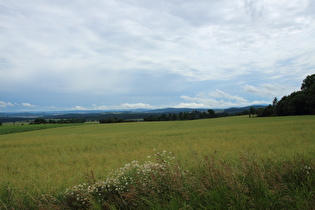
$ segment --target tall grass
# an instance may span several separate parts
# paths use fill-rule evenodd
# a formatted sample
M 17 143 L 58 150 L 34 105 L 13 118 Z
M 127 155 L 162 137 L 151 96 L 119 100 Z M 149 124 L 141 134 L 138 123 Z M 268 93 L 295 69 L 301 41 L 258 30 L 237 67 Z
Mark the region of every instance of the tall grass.
M 199 164 L 192 167 L 193 171 L 188 170 L 170 153 L 163 151 L 142 162 L 134 161 L 113 171 L 103 180 L 97 180 L 94 176 L 93 170 L 86 178 L 86 182 L 69 188 L 57 196 L 43 195 L 37 198 L 16 196 L 9 186 L 3 195 L 6 200 L 2 200 L 2 207 L 9 208 L 72 209 L 232 209 L 313 209 L 315 202 L 315 160 L 297 156 L 291 160 L 280 161 L 268 159 L 259 161 L 251 154 L 241 156 L 236 162 L 222 161 L 214 154 L 210 156 L 196 156 Z
M 0 194 L 2 204 L 8 208 L 14 204 L 16 209 L 24 206 L 53 205 L 59 206 L 66 205 L 63 193 L 68 188 L 89 181 L 93 170 L 93 180 L 106 180 L 110 172 L 126 163 L 136 160 L 141 162 L 145 161 L 147 156 L 152 155 L 153 148 L 158 151 L 173 150 L 179 162 L 174 165 L 189 171 L 196 183 L 200 183 L 202 174 L 210 173 L 206 166 L 212 159 L 217 168 L 218 172 L 210 172 L 220 174 L 232 183 L 238 183 L 243 190 L 248 190 L 240 180 L 255 184 L 263 189 L 271 188 L 264 182 L 269 173 L 274 182 L 293 179 L 274 173 L 276 170 L 289 171 L 290 166 L 296 166 L 301 165 L 313 168 L 315 164 L 311 161 L 314 157 L 315 121 L 314 116 L 298 116 L 300 117 L 258 118 L 238 117 L 190 121 L 135 123 L 100 125 L 96 124 L 92 125 L 65 127 L 21 133 L 1 135 L 0 146 Z M 190 190 L 188 196 L 190 201 L 183 200 L 181 195 L 171 193 L 172 197 L 160 199 L 168 201 L 165 205 L 182 205 L 193 206 L 201 202 L 205 196 L 214 197 L 227 197 L 223 190 L 216 194 L 217 189 L 200 191 L 199 194 Z M 302 187 L 297 189 L 293 181 L 286 188 L 291 189 L 296 188 L 297 195 L 281 193 L 289 199 L 293 199 L 291 206 L 305 206 L 304 201 L 308 203 L 312 202 L 305 194 L 310 197 L 314 195 L 303 182 Z M 279 195 L 275 196 L 272 190 L 266 191 L 258 190 L 263 196 L 263 200 L 275 198 L 279 206 Z M 258 197 L 252 198 L 245 194 L 239 194 L 239 200 L 248 206 L 248 200 L 254 199 L 253 203 L 258 202 Z M 261 182 L 244 175 L 252 172 L 261 171 Z M 144 198 L 145 205 L 155 205 L 161 201 L 151 198 Z M 228 192 L 230 191 L 229 185 L 224 182 L 220 187 Z M 239 203 L 224 203 L 233 206 L 243 206 Z M 101 206 L 104 204 L 93 201 L 91 205 Z M 300 173 L 302 169 L 295 168 L 292 173 Z M 202 183 L 206 186 L 211 180 L 204 179 Z M 191 181 L 185 180 L 189 183 L 182 189 L 189 189 Z M 271 198 L 267 197 L 263 192 L 268 192 Z M 229 179 L 228 169 L 232 172 Z M 214 206 L 219 204 L 208 201 Z M 246 166 L 242 163 L 251 163 Z M 296 158 L 298 153 L 301 158 Z M 314 176 L 311 176 L 311 184 Z M 195 204 L 190 200 L 196 200 Z M 253 168 L 256 164 L 258 169 Z M 284 185 L 280 183 L 279 188 Z M 300 199 L 291 198 L 295 196 Z M 215 158 L 210 155 L 215 154 Z M 248 154 L 253 154 L 247 158 Z M 171 196 L 166 193 L 166 197 Z M 287 169 L 283 168 L 286 164 Z M 294 190 L 286 190 L 290 192 Z

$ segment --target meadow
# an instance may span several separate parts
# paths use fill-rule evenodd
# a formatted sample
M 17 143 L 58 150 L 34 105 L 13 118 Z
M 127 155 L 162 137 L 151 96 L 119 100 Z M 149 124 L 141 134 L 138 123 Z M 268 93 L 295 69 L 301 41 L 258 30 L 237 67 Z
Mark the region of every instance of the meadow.
M 50 196 L 62 203 L 66 189 L 85 183 L 94 183 L 100 180 L 106 180 L 109 173 L 134 161 L 139 161 L 144 164 L 156 154 L 170 154 L 175 157 L 175 164 L 177 168 L 182 168 L 193 173 L 195 178 L 201 175 L 202 170 L 209 177 L 214 173 L 214 167 L 211 172 L 204 169 L 210 161 L 213 167 L 217 165 L 216 173 L 227 176 L 237 173 L 237 168 L 247 165 L 246 171 L 251 170 L 254 175 L 256 166 L 263 165 L 255 171 L 261 171 L 262 180 L 270 180 L 265 177 L 265 166 L 272 163 L 277 165 L 270 167 L 275 171 L 284 166 L 301 167 L 309 177 L 307 183 L 303 183 L 304 188 L 298 189 L 300 197 L 291 207 L 303 207 L 311 209 L 310 205 L 315 203 L 314 190 L 310 189 L 307 184 L 314 184 L 315 134 L 315 116 L 300 116 L 261 118 L 244 116 L 232 117 L 189 121 L 147 122 L 142 122 L 111 124 L 93 124 L 77 125 L 1 135 L 0 140 L 0 208 L 23 208 L 27 209 L 43 203 L 38 201 L 45 196 Z M 200 194 L 184 199 L 168 199 L 166 206 L 170 209 L 178 207 L 185 208 L 203 208 L 198 205 Z M 243 204 L 238 201 L 231 201 L 203 204 L 205 208 L 209 207 L 220 208 L 224 207 L 234 209 L 233 202 L 237 208 L 247 207 L 252 201 L 247 196 Z M 278 195 L 264 200 L 265 204 L 278 199 L 294 199 L 290 197 L 280 196 L 282 192 Z M 161 203 L 146 200 L 145 204 L 155 208 Z M 101 203 L 83 207 L 81 208 L 105 208 Z M 219 195 L 208 190 L 206 194 L 210 200 Z M 284 205 L 289 202 L 283 200 L 271 207 Z M 237 177 L 245 181 L 244 169 Z M 162 157 L 159 163 L 170 166 Z M 231 186 L 224 184 L 224 190 L 229 191 Z M 244 194 L 240 194 L 237 200 L 242 201 Z M 127 206 L 116 206 L 116 208 L 130 208 Z M 287 167 L 288 173 L 292 173 L 291 168 Z M 239 184 L 234 176 L 235 186 Z M 134 207 L 144 207 L 137 203 Z M 46 201 L 47 205 L 54 203 Z M 75 204 L 72 208 L 78 208 Z M 224 197 L 222 193 L 220 200 Z
M 23 132 L 38 130 L 53 128 L 55 128 L 67 126 L 73 126 L 73 124 L 45 124 L 29 125 L 29 122 L 24 122 L 26 123 L 20 122 L 18 123 L 5 123 L 4 125 L 0 126 L 0 135 Z M 76 125 L 78 125 L 77 123 Z

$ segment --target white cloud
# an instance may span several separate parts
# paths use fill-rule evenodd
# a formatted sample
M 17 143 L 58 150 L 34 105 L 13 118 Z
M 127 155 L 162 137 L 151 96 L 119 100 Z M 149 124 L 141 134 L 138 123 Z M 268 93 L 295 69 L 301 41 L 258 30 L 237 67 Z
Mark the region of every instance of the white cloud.
M 75 106 L 71 108 L 69 109 L 71 110 L 90 110 L 88 108 L 80 106 Z
M 249 101 L 246 99 L 240 96 L 235 95 L 235 96 L 232 95 L 220 90 L 216 90 L 207 94 L 203 93 L 197 95 L 197 96 L 193 97 L 185 96 L 181 96 L 181 98 L 187 101 L 191 101 L 191 103 L 183 103 L 177 106 L 183 107 L 187 107 L 191 106 L 201 108 L 219 108 L 238 107 L 247 106 L 255 104 L 266 104 L 269 102 L 263 101 Z
M 153 106 L 149 104 L 141 103 L 136 103 L 132 104 L 128 103 L 124 103 L 126 104 L 122 104 L 121 107 L 123 109 L 153 109 L 158 107 L 154 106 Z
M 22 106 L 31 108 L 36 107 L 36 106 L 29 103 L 21 103 Z
M 178 108 L 198 108 L 202 109 L 205 108 L 205 109 L 210 107 L 205 104 L 199 103 L 181 103 L 173 107 Z
M 1 108 L 5 108 L 11 106 L 11 107 L 15 105 L 10 102 L 8 102 L 0 101 L 0 106 Z
M 244 98 L 239 96 L 234 96 L 224 92 L 220 90 L 216 90 L 209 93 L 210 98 L 211 97 L 216 98 L 223 98 L 227 99 L 232 100 L 243 103 L 247 103 L 249 101 Z
M 247 92 L 249 92 L 256 95 L 263 97 L 273 98 L 276 97 L 281 97 L 285 95 L 288 95 L 293 92 L 297 90 L 287 85 L 282 85 L 273 83 L 269 83 L 267 84 L 263 84 L 257 87 L 250 85 L 246 85 L 242 88 Z
M 141 103 L 124 103 L 124 104 L 108 106 L 106 105 L 99 105 L 99 106 L 94 104 L 90 107 L 76 106 L 69 109 L 71 110 L 124 110 L 141 109 L 156 109 L 160 107 L 156 106 L 153 106 L 149 104 Z

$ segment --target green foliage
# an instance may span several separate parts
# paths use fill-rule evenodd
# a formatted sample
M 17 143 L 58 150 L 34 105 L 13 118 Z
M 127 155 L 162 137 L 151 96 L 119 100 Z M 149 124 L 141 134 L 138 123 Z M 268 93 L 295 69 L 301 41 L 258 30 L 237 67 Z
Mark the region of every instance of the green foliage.
M 111 118 L 103 119 L 99 120 L 100 123 L 115 123 L 130 122 L 138 122 L 135 120 L 126 120 L 115 117 L 113 118 L 109 117 Z
M 315 96 L 309 96 L 309 98 L 305 91 L 297 91 L 299 92 L 294 92 L 288 96 L 283 97 L 278 103 L 276 107 L 277 115 L 281 116 L 290 115 L 300 115 L 311 114 L 308 109 L 310 108 L 305 104 L 307 104 L 309 99 L 311 99 Z
M 301 87 L 301 91 L 294 92 L 287 96 L 285 96 L 279 101 L 275 98 L 271 107 L 271 105 L 267 107 L 263 110 L 259 110 L 258 116 L 272 116 L 279 115 L 277 116 L 297 115 L 304 115 L 315 114 L 315 74 L 308 76 L 304 79 L 302 84 Z
M 304 91 L 310 88 L 312 88 L 313 85 L 314 87 L 315 81 L 315 74 L 311 75 L 309 75 L 304 79 L 302 84 L 301 86 L 301 90 Z
M 274 106 L 270 105 L 264 108 L 260 109 L 257 110 L 257 116 L 260 117 L 272 116 L 276 116 L 276 110 Z
M 39 118 L 35 119 L 32 123 L 31 121 L 30 125 L 39 124 L 64 124 L 81 123 L 85 123 L 85 121 L 86 120 L 77 118 L 75 119 L 67 119 L 53 120 L 51 119 L 47 121 L 45 119 L 41 118 Z
M 272 106 L 275 107 L 277 106 L 278 102 L 278 101 L 277 97 L 275 97 L 272 103 Z
M 256 115 L 256 109 L 254 107 L 250 107 L 249 112 L 249 117 L 252 117 L 255 113 Z
M 208 116 L 209 118 L 213 118 L 217 116 L 216 115 L 214 111 L 215 110 L 209 109 L 208 112 L 209 115 Z
M 46 124 L 47 123 L 45 119 L 41 118 L 38 118 L 34 120 L 31 124 Z
M 121 119 L 119 119 L 115 117 L 116 118 L 111 118 L 99 120 L 100 123 L 120 123 L 124 121 Z
M 184 120 L 192 120 L 201 119 L 214 118 L 218 116 L 212 109 L 210 109 L 206 112 L 197 111 L 187 112 L 181 112 L 177 114 L 175 113 L 171 114 L 170 112 L 168 115 L 164 113 L 165 114 L 155 116 L 151 115 L 150 116 L 144 117 L 143 121 L 165 121 Z

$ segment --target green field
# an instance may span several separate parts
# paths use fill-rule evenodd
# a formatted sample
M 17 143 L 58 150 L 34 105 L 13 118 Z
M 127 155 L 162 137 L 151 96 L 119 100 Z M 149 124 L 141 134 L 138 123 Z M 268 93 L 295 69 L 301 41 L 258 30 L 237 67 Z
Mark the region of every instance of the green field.
M 292 160 L 298 156 L 307 159 L 315 159 L 315 116 L 303 116 L 260 118 L 248 118 L 248 116 L 233 117 L 188 121 L 150 122 L 125 123 L 117 124 L 91 124 L 54 128 L 18 133 L 0 135 L 0 194 L 7 195 L 8 188 L 15 190 L 17 196 L 23 192 L 34 199 L 43 194 L 47 194 L 56 196 L 68 188 L 85 182 L 92 172 L 97 180 L 105 179 L 109 172 L 135 160 L 144 161 L 156 151 L 173 151 L 181 166 L 193 171 L 199 159 L 203 157 L 215 154 L 218 159 L 231 162 L 237 162 L 241 156 L 248 155 L 255 157 L 258 161 L 269 159 L 279 161 Z
M 1 126 L 0 127 L 0 135 L 14 133 L 24 132 L 38 130 L 53 128 L 63 127 L 67 126 L 80 125 L 78 124 L 44 124 L 30 125 L 27 123 L 7 123 Z

